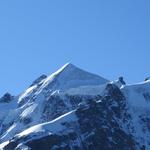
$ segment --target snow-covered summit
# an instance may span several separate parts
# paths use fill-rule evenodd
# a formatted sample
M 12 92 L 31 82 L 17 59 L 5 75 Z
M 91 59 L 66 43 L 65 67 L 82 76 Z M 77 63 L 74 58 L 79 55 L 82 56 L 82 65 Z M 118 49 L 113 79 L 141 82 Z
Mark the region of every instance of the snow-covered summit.
M 150 110 L 150 82 L 149 78 L 142 83 L 131 85 L 126 84 L 122 77 L 114 81 L 108 81 L 107 79 L 83 70 L 70 63 L 68 63 L 49 76 L 43 75 L 36 79 L 28 89 L 27 89 L 21 94 L 15 97 L 13 97 L 8 93 L 1 98 L 0 105 L 0 143 L 0 150 L 26 149 L 26 145 L 31 150 L 40 150 L 42 149 L 47 150 L 51 149 L 50 146 L 56 150 L 58 147 L 63 150 L 69 149 L 69 150 L 78 148 L 84 150 L 88 149 L 97 150 L 103 146 L 107 146 L 101 149 L 116 149 L 121 150 L 129 146 L 129 150 L 150 150 L 150 126 L 149 128 L 150 120 L 149 114 Z M 63 143 L 69 144 L 70 149 L 66 147 L 62 148 L 65 144 Z M 43 141 L 44 148 L 40 146 Z M 94 143 L 98 144 L 96 149 Z M 40 145 L 36 147 L 38 141 Z M 45 147 L 48 142 L 49 146 Z
M 70 63 L 67 63 L 57 71 L 45 79 L 42 86 L 49 86 L 53 89 L 66 90 L 64 89 L 74 88 L 79 86 L 92 85 L 98 85 L 103 84 L 107 82 L 108 82 L 108 80 L 104 78 L 94 74 L 88 72 L 81 69 Z
M 39 95 L 45 95 L 46 92 L 48 94 L 46 95 L 51 95 L 52 93 L 56 93 L 60 91 L 64 91 L 68 90 L 72 88 L 77 88 L 83 86 L 99 86 L 108 82 L 109 82 L 108 80 L 104 78 L 94 74 L 88 72 L 81 69 L 70 63 L 67 63 L 55 72 L 48 76 L 44 75 L 41 76 L 33 82 L 31 86 L 19 96 L 18 104 L 19 103 L 21 103 L 23 101 L 29 101 L 33 96 L 36 97 Z

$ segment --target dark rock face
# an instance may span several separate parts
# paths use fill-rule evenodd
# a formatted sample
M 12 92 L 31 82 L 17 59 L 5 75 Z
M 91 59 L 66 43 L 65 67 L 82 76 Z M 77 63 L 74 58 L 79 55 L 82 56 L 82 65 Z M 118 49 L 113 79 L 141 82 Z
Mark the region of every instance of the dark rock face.
M 15 149 L 17 146 L 17 142 L 13 141 L 10 141 L 12 142 L 3 149 L 10 150 L 15 150 Z
M 119 77 L 119 80 L 124 86 L 126 83 L 123 78 L 124 77 Z
M 48 121 L 50 121 L 70 111 L 71 110 L 73 110 L 77 108 L 79 104 L 84 103 L 86 100 L 86 102 L 95 100 L 99 100 L 101 97 L 100 95 L 94 96 L 87 96 L 71 95 L 65 95 L 63 98 L 57 95 L 53 95 L 49 97 L 47 101 L 45 101 L 44 107 L 43 114 L 41 118 L 42 118 L 43 122 Z
M 122 124 L 127 125 L 127 128 L 130 121 L 130 116 L 127 111 L 126 106 L 126 100 L 124 96 L 118 87 L 112 84 L 108 84 L 104 96 L 100 97 L 87 101 L 86 105 L 82 105 L 82 107 L 77 108 L 76 113 L 78 120 L 74 122 L 69 122 L 63 124 L 67 129 L 59 134 L 54 134 L 47 136 L 41 137 L 43 138 L 29 140 L 24 144 L 32 150 L 71 150 L 136 150 L 137 144 L 132 135 L 129 131 L 125 130 Z M 3 150 L 14 150 L 25 139 L 17 139 L 11 141 Z M 77 101 L 82 101 L 78 96 Z M 74 101 L 77 98 L 73 97 Z M 19 150 L 19 148 L 15 150 Z M 58 101 L 59 103 L 59 98 Z
M 120 126 L 119 122 L 125 122 L 125 118 L 129 120 L 129 116 L 126 114 L 125 103 L 125 99 L 123 95 L 119 89 L 115 86 L 111 85 L 108 85 L 107 88 L 108 91 L 107 96 L 103 97 L 100 102 L 91 103 L 88 109 L 79 110 L 77 111 L 77 115 L 79 118 L 79 123 L 82 136 L 83 135 L 85 135 L 83 143 L 85 148 L 83 149 L 94 150 L 100 150 L 98 149 L 107 150 L 116 150 L 114 149 L 123 150 L 134 150 L 135 148 L 135 142 L 131 134 L 130 133 L 126 133 L 122 127 Z
M 145 77 L 145 81 L 150 80 L 150 76 L 146 78 Z
M 69 110 L 62 99 L 63 98 L 61 98 L 58 96 L 51 96 L 45 103 L 44 109 L 43 111 L 43 115 L 42 117 L 44 122 L 46 121 L 50 121 L 62 115 L 63 114 L 67 113 Z
M 0 97 L 0 102 L 9 103 L 13 98 L 13 96 L 9 93 L 7 93 L 5 94 L 4 95 L 1 99 Z
M 30 86 L 30 87 L 36 85 L 34 84 L 38 84 L 43 80 L 47 78 L 47 76 L 43 74 L 44 75 L 42 75 L 33 82 Z

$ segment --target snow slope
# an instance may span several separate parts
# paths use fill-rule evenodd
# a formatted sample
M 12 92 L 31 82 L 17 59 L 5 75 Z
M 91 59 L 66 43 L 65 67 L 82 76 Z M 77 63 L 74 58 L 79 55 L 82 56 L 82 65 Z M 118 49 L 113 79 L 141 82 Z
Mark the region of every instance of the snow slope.
M 84 71 L 78 68 L 72 64 L 70 63 L 68 63 L 64 65 L 64 66 L 54 73 L 47 78 L 46 79 L 43 83 L 42 87 L 45 87 L 54 82 L 52 88 L 55 89 L 63 90 L 76 87 L 87 85 L 98 85 L 103 84 L 109 81 L 97 75 L 95 75 L 91 73 Z
M 131 116 L 132 120 L 131 119 L 132 125 L 132 133 L 136 140 L 143 145 L 145 145 L 146 149 L 147 150 L 149 150 L 150 148 L 150 115 L 149 117 L 150 109 L 150 80 L 147 80 L 147 81 L 139 83 L 132 85 L 128 85 L 124 87 L 121 88 L 122 91 L 126 97 L 128 105 L 129 112 Z
M 44 124 L 39 124 L 28 129 L 16 135 L 16 138 L 19 138 L 24 137 L 30 135 L 30 136 L 33 135 L 31 136 L 35 135 L 40 132 L 45 132 L 49 134 L 50 134 L 54 133 L 53 134 L 58 132 L 64 130 L 64 128 L 63 123 L 66 122 L 76 121 L 77 119 L 76 115 L 75 115 L 74 111 L 70 111 L 70 112 L 63 115 L 49 122 L 43 123 Z
M 150 98 L 149 100 L 150 96 L 150 80 L 147 80 L 147 81 L 135 84 L 136 85 L 128 85 L 124 87 L 121 88 L 122 90 L 125 94 L 127 98 L 129 103 L 132 107 L 136 107 L 140 109 L 140 108 L 143 109 L 150 109 Z
M 73 124 L 78 122 L 78 131 L 77 135 L 80 140 L 78 141 L 74 141 L 80 148 L 84 150 L 82 143 L 83 137 L 85 138 L 87 133 L 89 137 L 94 135 L 94 133 L 88 125 L 89 121 L 92 125 L 93 129 L 97 130 L 96 122 L 98 122 L 101 126 L 100 133 L 106 132 L 106 128 L 116 130 L 115 136 L 122 133 L 125 139 L 124 143 L 123 143 L 123 139 L 116 140 L 120 141 L 122 140 L 121 144 L 125 144 L 128 139 L 132 138 L 138 150 L 150 150 L 150 115 L 149 117 L 150 109 L 150 80 L 132 85 L 126 85 L 119 81 L 121 80 L 109 81 L 99 76 L 85 71 L 78 68 L 72 64 L 68 63 L 54 73 L 47 77 L 44 75 L 34 81 L 30 87 L 21 94 L 11 101 L 7 103 L 3 102 L 0 103 L 0 143 L 0 150 L 7 145 L 9 145 L 9 141 L 16 139 L 19 140 L 23 140 L 22 143 L 26 141 L 30 142 L 35 139 L 44 138 L 49 135 L 64 135 L 63 139 L 67 135 L 71 128 L 75 128 Z M 108 141 L 114 142 L 114 135 L 105 141 Z M 89 132 L 80 135 L 83 128 Z M 81 107 L 82 113 L 77 117 L 77 113 Z M 93 116 L 88 121 L 85 119 L 89 119 L 89 115 Z M 93 124 L 91 120 L 94 118 L 98 120 L 93 120 Z M 87 122 L 84 124 L 80 123 L 82 122 Z M 92 114 L 88 114 L 90 111 Z M 118 130 L 121 130 L 118 134 Z M 114 134 L 107 131 L 110 134 Z M 95 116 L 91 115 L 95 114 Z
M 80 69 L 72 64 L 68 63 L 64 65 L 64 66 L 54 73 L 47 77 L 47 76 L 43 75 L 34 81 L 32 85 L 26 90 L 21 94 L 18 96 L 20 97 L 13 101 L 8 104 L 2 103 L 0 103 L 0 107 L 2 111 L 0 115 L 1 137 L 1 141 L 5 141 L 7 140 L 15 134 L 20 132 L 25 129 L 34 125 L 45 122 L 46 121 L 51 121 L 51 119 L 55 119 L 58 115 L 62 115 L 72 110 L 72 105 L 70 101 L 71 100 L 67 100 L 61 99 L 58 102 L 58 99 L 53 101 L 54 104 L 51 104 L 52 102 L 49 102 L 53 94 L 54 95 L 60 95 L 61 92 L 61 97 L 65 97 L 66 93 L 65 91 L 69 90 L 71 88 L 76 88 L 76 89 L 81 86 L 99 86 L 99 87 L 103 84 L 104 84 L 109 81 L 99 76 L 85 71 Z M 50 118 L 45 120 L 43 116 L 45 110 L 46 110 L 48 109 Z M 61 108 L 59 103 L 63 104 L 63 108 Z M 50 105 L 49 108 L 47 108 L 47 105 Z M 58 105 L 54 103 L 56 103 L 57 100 Z M 56 109 L 54 108 L 57 107 Z M 8 114 L 7 116 L 5 115 Z

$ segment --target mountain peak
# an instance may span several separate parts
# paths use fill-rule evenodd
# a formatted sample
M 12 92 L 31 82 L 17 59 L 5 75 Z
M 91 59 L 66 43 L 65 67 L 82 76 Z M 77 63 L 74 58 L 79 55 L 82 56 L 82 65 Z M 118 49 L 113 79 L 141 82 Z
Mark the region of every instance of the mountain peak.
M 75 67 L 75 65 L 69 62 L 67 63 L 62 67 Z
M 44 84 L 47 86 L 47 84 L 50 85 L 53 83 L 53 88 L 56 89 L 61 89 L 66 90 L 64 89 L 72 88 L 80 86 L 94 85 L 98 85 L 103 84 L 107 82 L 108 82 L 108 80 L 101 77 L 92 73 L 90 73 L 81 69 L 77 67 L 71 63 L 66 63 L 65 65 L 58 70 L 52 74 L 45 80 Z
M 54 73 L 56 74 L 69 69 L 75 69 L 76 68 L 77 70 L 77 67 L 71 63 L 69 62 L 64 65 Z M 79 69 L 79 68 L 78 67 L 78 69 Z

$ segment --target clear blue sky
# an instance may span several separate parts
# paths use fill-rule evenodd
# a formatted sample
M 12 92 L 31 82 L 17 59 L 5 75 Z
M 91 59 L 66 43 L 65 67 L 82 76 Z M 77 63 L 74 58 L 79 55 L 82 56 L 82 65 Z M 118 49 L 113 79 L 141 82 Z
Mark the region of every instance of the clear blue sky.
M 118 76 L 123 75 L 128 83 L 143 81 L 145 77 L 150 75 L 150 0 L 41 0 L 5 0 L 0 2 L 0 95 L 2 95 L 8 91 L 14 94 L 18 94 L 27 88 L 30 83 L 35 79 L 42 74 L 49 74 L 56 70 L 68 61 L 84 69 L 102 76 L 111 80 L 116 79 Z

